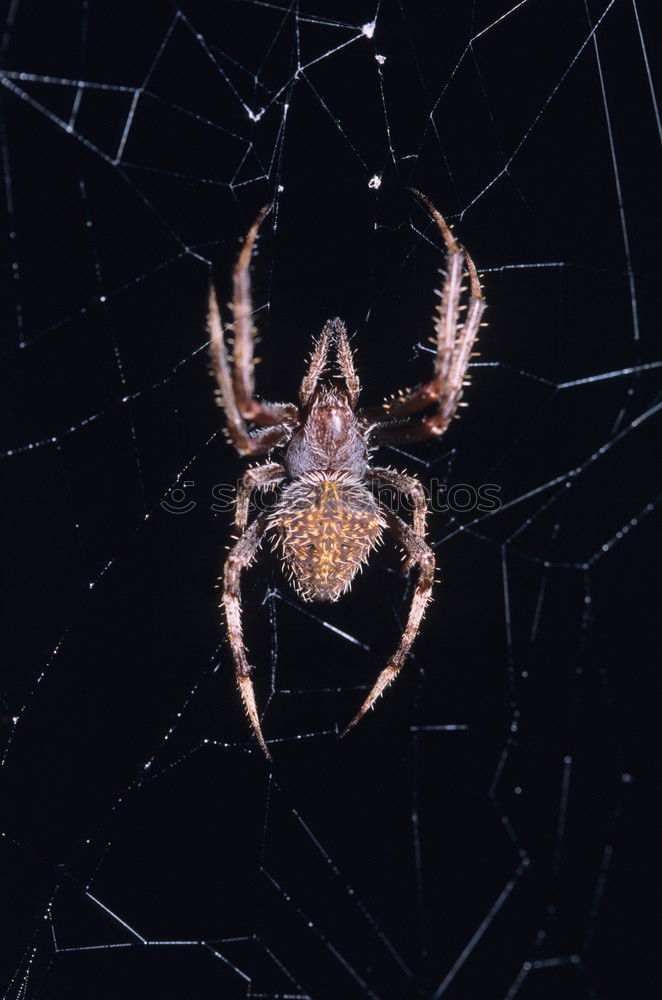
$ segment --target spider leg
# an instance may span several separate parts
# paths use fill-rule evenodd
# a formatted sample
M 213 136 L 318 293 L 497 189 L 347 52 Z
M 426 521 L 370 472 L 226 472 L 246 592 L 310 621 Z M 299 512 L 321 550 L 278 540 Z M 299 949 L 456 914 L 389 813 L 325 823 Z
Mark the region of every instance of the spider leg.
M 270 203 L 262 208 L 246 237 L 233 271 L 233 295 L 232 304 L 234 340 L 234 371 L 233 375 L 234 393 L 238 410 L 243 418 L 263 426 L 269 426 L 295 420 L 297 415 L 296 407 L 290 405 L 276 405 L 261 402 L 254 397 L 254 345 L 256 332 L 253 322 L 253 310 L 250 277 L 250 263 L 255 241 L 262 222 L 271 209 Z
M 253 490 L 265 490 L 282 482 L 286 475 L 284 467 L 278 463 L 268 463 L 247 470 L 237 488 L 235 519 L 235 525 L 241 534 L 245 530 L 248 520 L 250 500 Z
M 485 305 L 483 301 L 471 299 L 466 320 L 459 333 L 451 359 L 448 375 L 441 390 L 437 409 L 431 416 L 401 424 L 388 424 L 376 425 L 371 434 L 371 439 L 374 443 L 385 444 L 406 444 L 440 436 L 446 431 L 460 404 L 463 388 L 466 383 L 466 373 Z
M 311 356 L 308 369 L 300 387 L 300 399 L 303 406 L 308 404 L 326 368 L 329 348 L 335 342 L 337 354 L 337 362 L 341 377 L 344 381 L 352 408 L 355 407 L 360 390 L 360 385 L 353 361 L 353 354 L 347 334 L 345 325 L 338 317 L 326 322 L 320 336 L 316 342 Z
M 413 506 L 412 515 L 412 525 L 414 531 L 421 539 L 425 539 L 426 531 L 426 521 L 428 508 L 426 495 L 423 487 L 417 479 L 389 468 L 371 467 L 367 471 L 367 478 L 377 484 L 382 483 L 393 488 L 411 500 Z M 402 571 L 405 575 L 409 573 L 415 564 L 415 560 L 411 555 L 407 555 L 403 564 Z
M 309 403 L 319 380 L 322 376 L 326 368 L 328 352 L 333 332 L 333 322 L 329 321 L 324 326 L 321 334 L 314 344 L 307 371 L 302 381 L 299 392 L 301 404 L 305 406 Z
M 241 571 L 251 564 L 268 527 L 268 514 L 264 513 L 256 518 L 229 552 L 224 568 L 223 602 L 237 681 L 245 708 L 255 735 L 266 757 L 270 759 L 270 755 L 262 733 L 251 675 L 252 667 L 247 661 L 242 629 L 240 583 Z
M 386 666 L 379 675 L 376 682 L 358 712 L 340 735 L 345 736 L 361 719 L 387 687 L 398 675 L 407 658 L 416 635 L 427 604 L 430 598 L 433 583 L 435 563 L 433 552 L 417 533 L 386 507 L 380 505 L 389 529 L 411 560 L 419 566 L 419 575 L 414 592 L 407 622 L 398 647 Z
M 208 322 L 211 355 L 214 371 L 219 388 L 221 402 L 225 411 L 230 438 L 240 454 L 253 455 L 265 454 L 277 445 L 282 444 L 290 435 L 291 427 L 283 422 L 271 421 L 275 425 L 253 435 L 249 433 L 245 418 L 238 405 L 217 299 L 214 287 L 211 283 L 209 289 Z M 281 421 L 290 420 L 296 412 L 296 407 L 279 407 Z
M 472 258 L 457 242 L 442 216 L 427 198 L 415 189 L 410 189 L 428 207 L 440 230 L 447 248 L 446 271 L 439 302 L 434 319 L 435 335 L 433 339 L 436 348 L 433 378 L 415 389 L 400 393 L 396 399 L 386 401 L 381 407 L 363 411 L 362 417 L 373 424 L 372 437 L 376 443 L 389 444 L 412 442 L 444 434 L 460 402 L 467 369 L 485 306 L 479 279 Z M 464 266 L 470 278 L 470 296 L 465 322 L 459 327 L 460 301 Z M 409 417 L 435 402 L 439 404 L 433 416 L 405 424 L 393 425 L 389 422 Z
M 354 408 L 358 400 L 360 389 L 360 384 L 353 360 L 353 352 L 351 348 L 344 323 L 336 318 L 335 323 L 337 354 L 337 361 L 341 376 L 345 383 L 348 392 L 350 405 Z

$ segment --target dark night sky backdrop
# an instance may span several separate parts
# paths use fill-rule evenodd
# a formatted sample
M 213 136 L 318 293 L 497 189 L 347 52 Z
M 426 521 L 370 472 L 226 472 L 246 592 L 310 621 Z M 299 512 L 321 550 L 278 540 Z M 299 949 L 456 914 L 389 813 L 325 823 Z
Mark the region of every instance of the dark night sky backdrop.
M 279 997 L 615 1000 L 641 991 L 649 976 L 654 931 L 645 913 L 655 848 L 646 817 L 652 753 L 655 511 L 654 417 L 632 424 L 657 403 L 657 361 L 653 201 L 659 141 L 637 20 L 647 43 L 652 19 L 630 3 L 533 0 L 512 10 L 507 3 L 271 4 L 190 2 L 179 8 L 163 2 L 11 5 L 2 80 L 5 177 L 2 298 L 6 663 L 0 694 L 8 749 L 0 774 L 3 808 L 0 873 L 6 930 L 0 977 L 6 999 Z M 235 482 L 243 465 L 223 441 L 203 342 L 209 260 L 225 302 L 237 243 L 262 203 L 277 197 L 252 270 L 261 333 L 259 387 L 267 398 L 294 398 L 310 342 L 328 316 L 342 315 L 353 332 L 367 401 L 423 377 L 440 252 L 434 229 L 405 189 L 411 183 L 431 195 L 484 270 L 489 322 L 464 413 L 444 440 L 377 459 L 441 483 L 498 484 L 505 509 L 496 516 L 436 512 L 430 521 L 442 578 L 410 663 L 395 686 L 348 740 L 335 739 L 397 640 L 408 594 L 388 545 L 339 606 L 302 606 L 267 554 L 246 581 L 246 625 L 261 705 L 275 684 L 263 728 L 275 743 L 272 773 L 248 735 L 219 622 L 214 584 L 231 531 L 230 515 L 211 511 L 213 485 Z M 177 517 L 159 505 L 185 479 L 196 508 Z

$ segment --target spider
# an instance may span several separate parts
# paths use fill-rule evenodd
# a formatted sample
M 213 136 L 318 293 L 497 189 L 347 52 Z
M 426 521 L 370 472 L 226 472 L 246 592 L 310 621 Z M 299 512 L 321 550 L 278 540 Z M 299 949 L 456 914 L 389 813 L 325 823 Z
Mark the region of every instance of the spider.
M 239 690 L 253 730 L 263 752 L 270 757 L 262 731 L 243 636 L 240 585 L 241 572 L 253 562 L 265 537 L 281 555 L 296 589 L 305 601 L 335 601 L 349 589 L 356 573 L 387 530 L 404 552 L 403 573 L 419 567 L 407 622 L 398 646 L 343 735 L 355 726 L 400 671 L 410 651 L 432 591 L 435 565 L 434 553 L 425 540 L 427 505 L 423 488 L 415 477 L 370 464 L 370 454 L 378 445 L 407 444 L 443 435 L 456 412 L 485 304 L 474 262 L 455 239 L 440 213 L 423 193 L 410 190 L 428 208 L 442 235 L 446 250 L 446 268 L 433 321 L 435 355 L 433 376 L 419 387 L 400 392 L 376 407 L 357 409 L 360 387 L 345 325 L 339 318 L 327 321 L 314 345 L 299 392 L 299 403 L 269 403 L 256 397 L 254 387 L 254 328 L 249 269 L 258 229 L 272 206 L 262 208 L 246 237 L 233 270 L 233 361 L 229 356 L 214 286 L 210 284 L 208 311 L 211 356 L 230 440 L 241 456 L 269 455 L 268 462 L 248 469 L 237 490 L 235 522 L 239 537 L 229 553 L 224 567 L 222 600 Z M 413 506 L 411 526 L 390 510 L 370 490 L 383 484 L 410 499 Z M 261 512 L 248 524 L 251 493 L 279 487 L 282 491 L 272 511 Z M 464 268 L 469 275 L 470 295 L 467 306 L 460 306 Z M 336 383 L 324 381 L 330 353 L 334 358 Z M 278 460 L 270 460 L 278 448 Z

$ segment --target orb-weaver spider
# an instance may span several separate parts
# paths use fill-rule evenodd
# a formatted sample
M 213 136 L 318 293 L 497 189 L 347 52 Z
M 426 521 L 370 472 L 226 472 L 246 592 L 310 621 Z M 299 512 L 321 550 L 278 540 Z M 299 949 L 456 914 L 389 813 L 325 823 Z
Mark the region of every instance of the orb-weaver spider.
M 279 550 L 300 595 L 308 601 L 335 601 L 349 588 L 356 573 L 387 530 L 405 552 L 405 572 L 417 566 L 418 574 L 407 623 L 397 648 L 345 732 L 355 725 L 397 675 L 409 654 L 432 590 L 435 563 L 433 551 L 424 541 L 427 508 L 424 490 L 416 478 L 369 464 L 369 452 L 379 445 L 411 443 L 444 434 L 460 402 L 467 369 L 485 305 L 475 265 L 427 197 L 412 189 L 433 215 L 446 246 L 446 269 L 434 320 L 435 367 L 430 380 L 375 407 L 357 409 L 360 387 L 344 323 L 339 318 L 327 321 L 314 347 L 299 393 L 299 403 L 273 404 L 257 399 L 254 389 L 254 330 L 249 271 L 252 251 L 260 225 L 272 206 L 264 207 L 247 234 L 233 272 L 234 359 L 230 363 L 214 287 L 210 285 L 208 318 L 212 360 L 231 441 L 241 455 L 268 455 L 280 449 L 279 458 L 247 470 L 238 489 L 235 521 L 240 537 L 227 557 L 224 572 L 223 602 L 238 685 L 254 732 L 266 756 L 270 756 L 262 732 L 243 638 L 240 596 L 240 572 L 252 563 L 263 539 L 268 536 Z M 409 497 L 414 507 L 411 527 L 370 492 L 381 483 Z M 249 502 L 253 491 L 281 487 L 280 498 L 272 512 L 262 512 L 248 525 Z M 339 384 L 324 383 L 329 353 L 334 352 Z M 469 275 L 470 297 L 462 321 L 460 304 L 464 268 Z

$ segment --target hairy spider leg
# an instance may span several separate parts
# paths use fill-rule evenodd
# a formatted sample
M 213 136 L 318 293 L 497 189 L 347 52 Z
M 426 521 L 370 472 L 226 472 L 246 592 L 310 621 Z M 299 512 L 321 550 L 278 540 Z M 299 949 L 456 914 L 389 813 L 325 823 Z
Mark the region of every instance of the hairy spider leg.
M 300 387 L 299 393 L 302 406 L 307 406 L 310 401 L 320 379 L 324 375 L 327 364 L 328 353 L 334 330 L 333 321 L 328 321 L 324 326 L 321 334 L 314 343 L 307 370 Z
M 397 649 L 379 675 L 376 682 L 358 712 L 340 735 L 345 736 L 361 719 L 401 670 L 408 656 L 419 629 L 420 623 L 430 598 L 434 578 L 435 562 L 434 553 L 418 534 L 384 505 L 380 505 L 389 530 L 410 559 L 419 566 L 419 575 L 416 583 L 406 626 Z
M 471 293 L 472 298 L 483 300 L 482 290 L 475 266 L 471 257 L 463 246 L 457 242 L 453 234 L 441 214 L 427 196 L 414 188 L 408 189 L 427 207 L 441 231 L 448 253 L 463 253 L 470 279 Z
M 345 325 L 340 319 L 335 319 L 336 338 L 337 354 L 337 361 L 340 374 L 345 383 L 352 409 L 356 407 L 360 391 L 360 382 L 354 364 L 353 355 Z
M 289 405 L 282 406 L 261 402 L 255 398 L 254 373 L 254 346 L 256 331 L 253 321 L 253 310 L 250 277 L 250 263 L 255 242 L 261 224 L 272 207 L 270 203 L 260 210 L 246 237 L 233 271 L 233 294 L 232 303 L 234 343 L 234 366 L 233 379 L 236 402 L 242 417 L 262 426 L 270 426 L 296 417 L 295 408 Z
M 428 207 L 440 230 L 447 248 L 446 271 L 434 320 L 435 334 L 433 341 L 436 349 L 433 378 L 415 389 L 405 392 L 377 407 L 362 412 L 362 416 L 375 425 L 371 435 L 375 443 L 392 444 L 417 441 L 443 434 L 455 413 L 461 397 L 467 369 L 485 305 L 474 261 L 455 239 L 444 219 L 427 197 L 414 189 L 409 189 Z M 470 279 L 470 299 L 464 324 L 459 327 L 460 302 L 464 266 Z M 439 404 L 431 417 L 393 426 L 390 422 L 411 416 L 435 402 Z
M 355 408 L 360 391 L 360 384 L 353 360 L 353 355 L 345 325 L 338 317 L 326 322 L 320 336 L 315 342 L 307 371 L 300 388 L 300 399 L 303 407 L 309 403 L 319 382 L 326 370 L 329 348 L 335 344 L 337 365 L 341 377 L 344 381 L 351 408 Z
M 261 223 L 270 210 L 271 204 L 261 210 L 246 237 L 233 270 L 233 298 L 232 302 L 234 343 L 233 365 L 230 364 L 220 312 L 214 286 L 210 282 L 208 312 L 208 322 L 212 360 L 222 403 L 226 413 L 231 440 L 241 454 L 255 455 L 264 454 L 288 438 L 292 427 L 298 420 L 298 409 L 292 404 L 275 404 L 258 401 L 254 395 L 254 343 L 256 331 L 254 327 L 250 280 L 250 265 L 253 248 Z M 247 421 L 272 429 L 249 433 Z
M 389 468 L 379 467 L 369 467 L 366 473 L 366 478 L 377 485 L 384 484 L 393 488 L 412 502 L 412 525 L 414 532 L 423 540 L 426 534 L 427 500 L 423 486 L 416 478 Z M 402 569 L 403 574 L 408 574 L 415 565 L 415 559 L 410 555 L 406 555 Z
M 281 423 L 253 434 L 249 432 L 245 419 L 238 406 L 234 390 L 231 368 L 226 346 L 222 324 L 214 286 L 209 284 L 208 327 L 210 338 L 210 349 L 213 366 L 220 393 L 220 401 L 225 411 L 230 439 L 239 453 L 245 455 L 261 455 L 287 440 L 290 432 L 289 427 Z M 285 419 L 286 413 L 281 418 Z
M 240 584 L 241 572 L 251 564 L 268 528 L 269 514 L 263 513 L 256 518 L 239 539 L 229 553 L 224 566 L 224 577 L 223 602 L 237 681 L 243 702 L 250 722 L 257 739 L 266 757 L 270 759 L 270 754 L 262 733 L 251 675 L 252 667 L 247 661 L 243 636 Z
M 451 357 L 449 373 L 440 390 L 438 406 L 431 416 L 400 425 L 389 424 L 376 426 L 371 436 L 374 443 L 385 444 L 403 444 L 421 441 L 444 434 L 452 420 L 460 403 L 465 382 L 467 369 L 485 305 L 483 301 L 471 299 L 465 323 L 460 331 Z
M 254 490 L 260 491 L 269 489 L 279 484 L 285 479 L 286 473 L 284 468 L 281 464 L 273 462 L 251 468 L 246 471 L 237 489 L 235 517 L 235 525 L 240 533 L 245 530 L 248 520 L 249 508 L 251 496 Z

